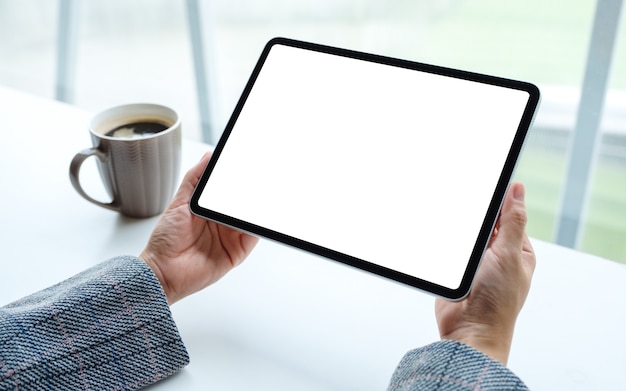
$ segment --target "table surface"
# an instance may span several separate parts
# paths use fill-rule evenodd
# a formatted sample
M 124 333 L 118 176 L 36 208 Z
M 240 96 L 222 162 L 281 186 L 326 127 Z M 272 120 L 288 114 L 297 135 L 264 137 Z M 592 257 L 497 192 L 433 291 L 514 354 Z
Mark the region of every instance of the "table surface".
M 175 376 L 154 385 L 153 389 L 383 390 L 404 352 L 438 339 L 432 297 L 414 289 L 263 239 L 248 260 L 216 284 L 174 305 L 172 312 L 191 356 L 191 364 Z M 69 162 L 75 153 L 91 145 L 86 128 L 91 114 L 75 107 L 0 87 L 0 175 L 2 208 L 0 214 L 0 306 L 55 283 L 108 258 L 122 254 L 138 255 L 157 219 L 129 219 L 84 201 L 72 188 L 68 176 Z M 544 242 L 533 240 L 538 262 L 531 292 L 519 318 L 509 365 L 533 390 L 567 389 L 623 389 L 626 379 L 626 266 Z M 193 165 L 210 146 L 185 139 L 183 146 L 183 172 Z M 94 164 L 83 169 L 87 188 L 102 192 Z

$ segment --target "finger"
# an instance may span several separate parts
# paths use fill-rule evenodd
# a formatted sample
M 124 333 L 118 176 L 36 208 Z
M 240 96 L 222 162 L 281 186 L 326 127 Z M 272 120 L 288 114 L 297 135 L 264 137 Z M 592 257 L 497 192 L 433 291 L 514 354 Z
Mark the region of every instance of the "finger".
M 193 190 L 196 186 L 199 181 L 202 174 L 208 163 L 208 162 L 212 155 L 212 151 L 207 151 L 202 157 L 199 162 L 186 172 L 179 190 L 186 191 Z
M 526 235 L 525 230 L 527 219 L 525 204 L 525 190 L 523 184 L 515 182 L 511 184 L 504 201 L 499 220 L 498 229 L 498 235 L 494 241 L 494 245 L 496 244 L 516 249 L 522 248 Z
M 522 250 L 525 254 L 524 259 L 529 271 L 531 276 L 533 274 L 536 267 L 536 256 L 532 245 L 528 236 L 525 233 L 522 245 Z
M 180 185 L 168 209 L 172 207 L 176 207 L 186 203 L 193 192 L 213 152 L 207 151 L 202 157 L 199 162 L 186 172 Z
M 189 175 L 192 181 L 194 186 L 196 185 L 205 169 L 212 155 L 212 151 L 207 151 L 202 157 L 200 161 L 188 171 L 187 175 Z

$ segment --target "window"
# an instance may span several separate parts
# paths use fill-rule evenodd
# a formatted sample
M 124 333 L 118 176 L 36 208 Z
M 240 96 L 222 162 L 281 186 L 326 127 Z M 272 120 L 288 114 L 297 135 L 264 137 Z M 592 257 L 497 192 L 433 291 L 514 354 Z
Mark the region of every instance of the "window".
M 574 220 L 580 220 L 578 240 L 571 246 L 626 264 L 626 177 L 626 42 L 624 27 L 602 32 L 615 39 L 615 43 L 601 49 L 611 51 L 612 60 L 602 113 L 593 113 L 581 91 L 595 91 L 594 81 L 585 78 L 590 47 L 598 49 L 599 45 L 593 42 L 594 33 L 620 19 L 624 12 L 621 0 L 540 1 L 506 2 L 491 0 L 386 1 L 380 0 L 249 0 L 207 1 L 157 0 L 81 2 L 66 0 L 76 5 L 76 59 L 73 65 L 73 103 L 90 110 L 135 100 L 155 100 L 178 108 L 183 117 L 186 138 L 201 139 L 203 125 L 194 72 L 194 46 L 189 33 L 194 21 L 187 12 L 196 5 L 201 27 L 207 79 L 210 118 L 214 138 L 224 126 L 265 42 L 275 36 L 283 36 L 533 82 L 542 89 L 543 101 L 515 177 L 526 184 L 530 236 L 556 242 L 561 225 L 565 191 L 572 182 L 568 179 L 570 154 L 580 115 L 601 115 L 599 143 L 594 156 L 583 161 L 590 171 L 583 203 L 575 208 Z M 59 2 L 32 0 L 13 2 L 0 0 L 0 57 L 0 83 L 50 97 L 54 97 L 56 41 Z M 596 9 L 613 11 L 599 16 L 602 23 L 593 24 Z M 600 58 L 598 68 L 609 64 Z

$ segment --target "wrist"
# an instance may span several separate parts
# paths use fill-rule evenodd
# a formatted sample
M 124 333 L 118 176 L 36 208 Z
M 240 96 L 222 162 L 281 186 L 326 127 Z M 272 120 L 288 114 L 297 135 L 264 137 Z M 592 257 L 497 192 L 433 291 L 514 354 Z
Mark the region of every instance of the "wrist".
M 144 249 L 138 257 L 146 263 L 155 275 L 161 286 L 168 302 L 169 305 L 174 304 L 171 300 L 171 296 L 169 287 L 165 279 L 163 274 L 153 256 L 148 252 Z
M 513 334 L 512 330 L 495 329 L 485 325 L 473 325 L 465 329 L 458 330 L 450 334 L 441 336 L 442 339 L 456 340 L 469 346 L 491 357 L 506 366 L 510 352 Z

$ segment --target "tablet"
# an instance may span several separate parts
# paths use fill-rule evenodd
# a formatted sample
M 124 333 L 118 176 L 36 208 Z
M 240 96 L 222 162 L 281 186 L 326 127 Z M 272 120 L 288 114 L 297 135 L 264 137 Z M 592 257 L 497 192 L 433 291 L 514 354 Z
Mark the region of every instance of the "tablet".
M 467 295 L 490 236 L 539 100 L 539 89 L 528 83 L 277 37 L 266 45 L 189 203 L 193 214 L 361 269 L 451 300 L 458 300 Z

